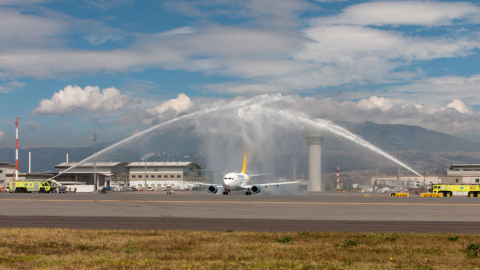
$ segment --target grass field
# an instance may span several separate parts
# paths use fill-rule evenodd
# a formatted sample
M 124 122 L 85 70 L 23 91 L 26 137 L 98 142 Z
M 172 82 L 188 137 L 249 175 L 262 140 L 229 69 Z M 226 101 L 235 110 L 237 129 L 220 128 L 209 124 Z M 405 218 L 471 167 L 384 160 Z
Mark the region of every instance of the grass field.
M 153 231 L 101 230 L 46 229 L 26 229 L 8 228 L 0 230 L 0 269 L 476 269 L 480 268 L 479 246 L 472 246 L 470 250 L 466 250 L 467 245 L 480 243 L 480 234 L 468 234 L 452 235 L 448 234 L 384 233 L 311 233 L 307 232 L 289 233 L 235 232 Z

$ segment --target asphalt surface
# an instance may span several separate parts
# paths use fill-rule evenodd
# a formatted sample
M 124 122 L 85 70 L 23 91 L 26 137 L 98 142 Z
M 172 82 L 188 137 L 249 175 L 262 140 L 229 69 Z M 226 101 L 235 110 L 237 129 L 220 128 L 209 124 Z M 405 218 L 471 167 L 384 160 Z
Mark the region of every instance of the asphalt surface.
M 208 195 L 201 192 L 195 192 L 173 195 L 151 192 L 117 192 L 105 194 L 0 194 L 0 227 L 36 227 L 113 229 L 201 230 L 272 231 L 401 231 L 424 232 L 459 232 L 480 233 L 480 198 L 453 197 L 449 198 L 428 198 L 412 197 L 406 198 L 382 196 L 363 197 L 334 194 L 326 194 L 314 196 L 267 196 L 257 195 L 247 196 L 243 195 L 229 196 Z

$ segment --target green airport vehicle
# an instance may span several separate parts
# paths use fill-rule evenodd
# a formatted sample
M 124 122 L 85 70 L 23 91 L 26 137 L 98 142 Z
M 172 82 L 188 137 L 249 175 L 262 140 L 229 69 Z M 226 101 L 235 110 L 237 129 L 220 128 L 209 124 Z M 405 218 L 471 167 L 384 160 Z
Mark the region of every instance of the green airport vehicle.
M 479 197 L 480 195 L 480 185 L 448 185 L 436 184 L 431 188 L 432 193 L 442 193 L 443 197 L 462 196 L 475 197 Z
M 11 181 L 8 187 L 16 193 L 29 193 L 33 192 L 46 193 L 52 193 L 56 191 L 57 186 L 63 187 L 56 181 L 48 180 L 26 180 L 24 181 Z M 62 190 L 65 191 L 65 189 Z

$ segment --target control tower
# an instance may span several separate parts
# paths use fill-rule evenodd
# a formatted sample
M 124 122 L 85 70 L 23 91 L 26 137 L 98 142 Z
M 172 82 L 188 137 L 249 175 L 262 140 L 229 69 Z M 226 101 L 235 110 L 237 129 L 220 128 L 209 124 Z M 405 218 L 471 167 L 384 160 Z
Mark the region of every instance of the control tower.
M 325 137 L 325 133 L 319 130 L 308 129 L 304 132 L 303 136 L 308 146 L 308 172 L 309 182 L 308 186 L 307 191 L 322 191 L 321 178 L 321 145 Z

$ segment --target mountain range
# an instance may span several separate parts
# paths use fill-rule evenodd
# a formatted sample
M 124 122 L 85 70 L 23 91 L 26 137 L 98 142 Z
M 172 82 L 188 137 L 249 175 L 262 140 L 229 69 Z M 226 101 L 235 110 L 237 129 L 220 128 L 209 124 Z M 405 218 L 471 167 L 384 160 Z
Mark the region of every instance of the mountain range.
M 418 126 L 386 124 L 377 124 L 370 122 L 359 123 L 345 122 L 334 122 L 339 126 L 343 127 L 392 155 L 397 155 L 397 143 L 401 143 L 401 160 L 417 169 L 427 168 L 429 171 L 439 173 L 452 163 L 480 163 L 480 143 L 470 141 L 443 133 L 430 130 Z M 327 172 L 334 171 L 337 166 L 341 166 L 343 171 L 382 168 L 387 172 L 395 172 L 396 165 L 379 156 L 370 155 L 366 158 L 368 151 L 345 140 L 327 135 L 322 145 L 322 171 Z M 19 150 L 19 166 L 21 172 L 26 172 L 28 168 L 28 152 L 32 152 L 32 172 L 50 172 L 55 171 L 54 166 L 66 160 L 66 153 L 70 154 L 68 160 L 78 162 L 93 154 L 93 145 L 80 147 L 71 147 L 31 148 Z M 163 139 L 172 141 L 167 148 L 163 147 L 161 153 L 151 153 L 150 161 L 180 161 L 189 160 L 205 164 L 206 160 L 199 147 L 200 142 L 198 138 L 190 136 L 189 130 L 173 130 L 162 135 Z M 293 158 L 293 153 L 273 153 L 272 157 L 279 165 L 276 174 L 289 177 L 290 169 Z M 140 160 L 143 155 L 142 151 L 135 151 L 127 147 L 109 156 L 109 161 L 123 161 L 130 162 Z M 306 146 L 302 147 L 297 159 L 297 171 L 304 174 L 307 170 L 306 153 Z M 0 148 L 0 162 L 15 162 L 15 148 Z M 96 150 L 100 151 L 116 142 L 96 144 Z M 301 150 L 305 152 L 302 156 Z

